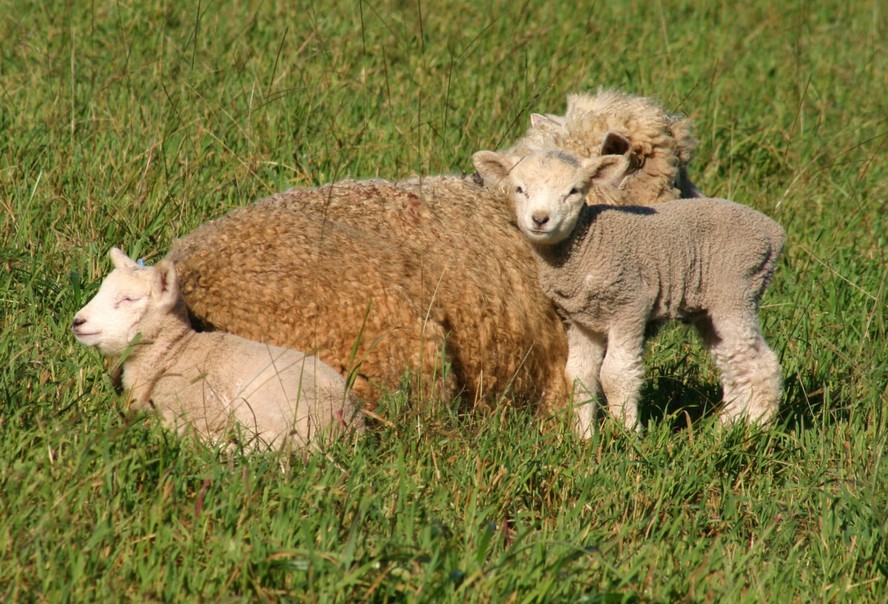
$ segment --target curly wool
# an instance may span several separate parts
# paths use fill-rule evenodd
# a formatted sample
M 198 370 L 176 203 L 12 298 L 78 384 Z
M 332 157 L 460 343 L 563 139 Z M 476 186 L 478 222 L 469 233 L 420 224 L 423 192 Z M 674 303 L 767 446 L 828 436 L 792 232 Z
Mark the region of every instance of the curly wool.
M 174 243 L 168 257 L 176 262 L 186 302 L 193 316 L 206 326 L 277 345 L 311 351 L 343 374 L 355 372 L 354 390 L 366 402 L 373 404 L 382 393 L 399 388 L 405 371 L 410 371 L 409 387 L 421 397 L 460 397 L 470 405 L 508 394 L 518 401 L 546 405 L 565 401 L 567 389 L 562 372 L 568 349 L 559 318 L 539 287 L 534 259 L 514 224 L 511 210 L 472 180 L 453 176 L 440 176 L 397 183 L 382 181 L 344 181 L 315 189 L 289 190 L 204 225 Z M 442 375 L 442 360 L 450 370 Z
M 564 116 L 546 115 L 528 130 L 524 136 L 503 153 L 522 156 L 552 148 L 563 149 L 583 158 L 595 158 L 607 151 L 604 147 L 608 133 L 615 132 L 629 140 L 629 149 L 626 153 L 630 161 L 629 171 L 621 186 L 629 203 L 653 203 L 681 197 L 701 197 L 702 195 L 688 178 L 686 170 L 698 144 L 692 133 L 692 122 L 684 116 L 668 114 L 660 104 L 651 98 L 635 96 L 612 90 L 599 90 L 596 94 L 584 93 L 570 94 L 567 99 L 567 109 Z

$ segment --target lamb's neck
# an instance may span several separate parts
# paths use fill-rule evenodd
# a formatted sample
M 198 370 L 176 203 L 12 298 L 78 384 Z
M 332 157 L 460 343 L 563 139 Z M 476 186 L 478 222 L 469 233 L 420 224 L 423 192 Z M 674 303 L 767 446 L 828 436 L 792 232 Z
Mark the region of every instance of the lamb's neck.
M 147 407 L 150 403 L 153 389 L 158 379 L 166 373 L 195 334 L 187 318 L 171 315 L 161 326 L 154 338 L 140 338 L 123 357 L 122 367 L 123 371 L 123 384 L 138 408 Z

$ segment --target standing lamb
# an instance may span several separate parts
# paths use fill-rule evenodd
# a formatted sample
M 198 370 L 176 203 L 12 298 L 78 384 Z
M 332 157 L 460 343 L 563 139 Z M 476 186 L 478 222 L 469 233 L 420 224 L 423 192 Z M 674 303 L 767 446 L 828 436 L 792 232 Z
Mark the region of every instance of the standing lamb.
M 473 156 L 476 168 L 485 180 L 504 182 L 515 205 L 517 221 L 538 260 L 540 284 L 567 321 L 568 353 L 565 375 L 574 385 L 575 400 L 594 398 L 602 386 L 610 411 L 629 427 L 637 427 L 639 394 L 644 372 L 642 357 L 645 329 L 648 323 L 671 319 L 689 322 L 698 330 L 720 370 L 724 396 L 723 421 L 730 422 L 741 417 L 764 424 L 776 413 L 781 391 L 780 365 L 762 337 L 757 310 L 786 239 L 784 231 L 775 221 L 748 207 L 717 198 L 665 202 L 652 207 L 621 207 L 587 204 L 585 199 L 605 196 L 625 169 L 626 157 L 615 155 L 583 160 L 559 149 L 519 158 L 482 150 Z M 583 438 L 591 434 L 595 405 L 591 401 L 576 408 L 576 429 Z
M 345 428 L 362 430 L 362 419 L 342 377 L 318 359 L 293 350 L 274 347 L 224 333 L 196 333 L 190 326 L 173 263 L 166 260 L 151 268 L 137 264 L 116 247 L 109 252 L 115 268 L 104 280 L 97 295 L 74 316 L 73 330 L 80 343 L 96 347 L 102 354 L 122 359 L 123 382 L 138 409 L 157 409 L 166 423 L 183 431 L 190 427 L 201 436 L 215 442 L 224 437 L 236 423 L 251 436 L 250 448 L 261 443 L 275 448 L 304 447 Z
M 691 133 L 691 121 L 682 115 L 669 115 L 658 102 L 650 98 L 626 94 L 615 90 L 599 90 L 596 94 L 582 93 L 568 95 L 565 115 L 531 114 L 531 128 L 504 154 L 519 156 L 554 148 L 565 150 L 581 158 L 591 158 L 612 154 L 624 155 L 629 160 L 624 174 L 618 177 L 619 187 L 627 194 L 622 198 L 631 204 L 646 204 L 678 198 L 704 197 L 687 175 L 687 168 L 698 143 Z

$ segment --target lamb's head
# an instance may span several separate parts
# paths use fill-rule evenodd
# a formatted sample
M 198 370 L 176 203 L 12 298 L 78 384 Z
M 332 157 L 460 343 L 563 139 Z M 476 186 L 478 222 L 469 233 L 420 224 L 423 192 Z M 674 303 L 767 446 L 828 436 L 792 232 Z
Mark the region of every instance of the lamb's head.
M 615 191 L 614 186 L 625 173 L 628 160 L 622 155 L 607 155 L 583 160 L 560 149 L 532 153 L 523 157 L 504 155 L 489 151 L 479 151 L 473 156 L 474 166 L 485 182 L 498 183 L 514 202 L 518 227 L 533 244 L 553 245 L 564 241 L 572 232 L 585 204 L 611 201 L 604 198 L 608 189 Z
M 165 260 L 152 267 L 145 267 L 134 261 L 117 248 L 111 248 L 110 255 L 114 269 L 104 280 L 94 298 L 75 315 L 73 322 L 73 330 L 76 337 L 82 344 L 96 348 L 104 355 L 119 356 L 134 342 L 139 334 L 147 341 L 156 339 L 166 318 L 173 312 L 182 313 L 184 308 L 173 263 Z

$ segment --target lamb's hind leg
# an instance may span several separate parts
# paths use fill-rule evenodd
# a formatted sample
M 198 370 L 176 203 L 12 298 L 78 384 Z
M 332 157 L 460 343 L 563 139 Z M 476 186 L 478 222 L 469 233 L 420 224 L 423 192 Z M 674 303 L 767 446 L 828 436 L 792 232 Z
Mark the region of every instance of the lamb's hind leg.
M 598 396 L 600 392 L 599 376 L 606 345 L 605 335 L 585 331 L 577 325 L 569 324 L 566 329 L 568 344 L 568 358 L 565 370 L 565 375 L 568 381 L 572 385 L 575 420 L 574 428 L 578 436 L 584 439 L 589 439 L 592 435 Z
M 611 414 L 624 423 L 627 428 L 637 430 L 641 428 L 638 422 L 638 407 L 644 375 L 644 367 L 642 358 L 644 339 L 644 324 L 636 331 L 625 331 L 613 330 L 608 334 L 607 349 L 601 368 L 601 381 Z
M 695 324 L 721 373 L 724 406 L 719 419 L 728 425 L 741 417 L 755 423 L 763 424 L 772 419 L 778 408 L 782 385 L 780 365 L 776 355 L 768 346 L 762 335 L 758 317 L 753 313 L 746 312 L 737 315 L 708 317 L 698 320 Z

